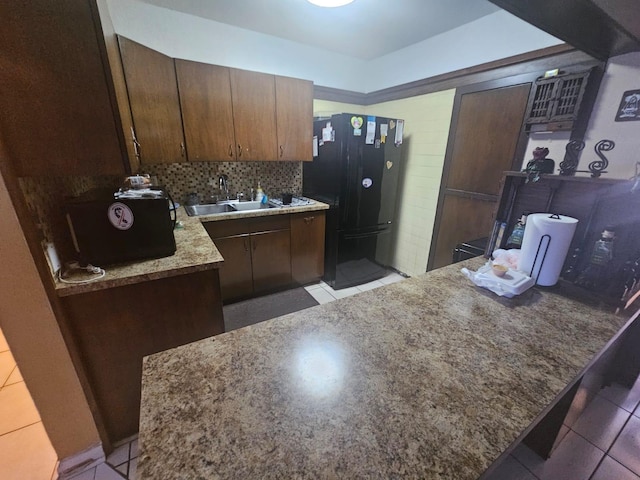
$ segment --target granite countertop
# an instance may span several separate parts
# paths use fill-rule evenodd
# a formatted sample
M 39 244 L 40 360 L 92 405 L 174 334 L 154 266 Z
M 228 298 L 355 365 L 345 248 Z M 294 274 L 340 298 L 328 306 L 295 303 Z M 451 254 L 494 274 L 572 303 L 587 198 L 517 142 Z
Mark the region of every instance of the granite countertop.
M 474 285 L 459 272 L 462 265 L 475 270 L 482 264 L 481 259 L 473 259 L 393 284 L 146 357 L 143 372 L 138 473 L 139 479 L 250 478 L 376 478 L 475 479 L 516 440 L 621 328 L 626 319 L 598 310 L 597 306 L 568 298 L 561 290 L 533 288 L 516 298 L 504 299 Z
M 177 252 L 171 256 L 155 259 L 130 262 L 105 268 L 106 275 L 102 278 L 85 284 L 68 284 L 56 280 L 55 285 L 57 294 L 61 297 L 127 285 L 179 275 L 217 268 L 223 263 L 224 259 L 202 225 L 205 222 L 270 215 L 288 214 L 330 208 L 326 204 L 319 202 L 314 204 L 300 207 L 286 207 L 261 210 L 193 217 L 189 217 L 181 206 L 178 210 L 178 220 L 183 223 L 183 228 L 174 229 Z M 76 279 L 83 278 L 81 273 L 69 278 Z

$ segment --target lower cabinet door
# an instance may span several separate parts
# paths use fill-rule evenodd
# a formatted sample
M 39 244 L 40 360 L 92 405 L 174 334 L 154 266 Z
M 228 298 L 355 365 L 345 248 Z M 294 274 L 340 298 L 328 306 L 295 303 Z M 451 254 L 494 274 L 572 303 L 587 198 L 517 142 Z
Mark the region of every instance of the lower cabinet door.
M 290 241 L 290 230 L 281 230 L 251 234 L 252 261 L 253 267 L 253 282 L 254 292 L 257 293 L 276 289 L 280 287 L 287 286 L 291 283 L 291 264 Z
M 215 239 L 215 244 L 222 255 L 224 259 L 224 264 L 219 270 L 222 298 L 224 302 L 251 296 L 253 292 L 251 243 L 250 234 Z
M 325 219 L 325 212 L 298 213 L 291 217 L 291 254 L 292 278 L 295 283 L 304 285 L 311 282 L 318 281 L 324 274 Z

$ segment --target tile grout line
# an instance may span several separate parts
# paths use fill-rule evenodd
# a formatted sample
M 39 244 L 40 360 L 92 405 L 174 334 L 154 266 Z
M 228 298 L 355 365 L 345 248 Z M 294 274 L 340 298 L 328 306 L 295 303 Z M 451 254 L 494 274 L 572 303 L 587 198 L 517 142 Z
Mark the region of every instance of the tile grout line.
M 604 453 L 604 455 L 598 463 L 598 464 L 590 476 L 588 480 L 591 480 L 603 462 L 606 457 L 610 457 L 621 465 L 626 468 L 633 473 L 636 474 L 635 472 L 619 461 L 610 455 L 609 453 L 616 442 L 627 425 L 633 414 L 632 412 L 627 418 L 622 426 L 611 443 L 611 444 Z M 615 405 L 619 408 L 628 412 L 627 410 L 617 405 Z M 579 435 L 583 438 L 578 432 L 573 432 Z M 587 441 L 593 445 L 589 440 L 585 438 Z
M 4 387 L 9 386 L 7 383 L 11 377 L 18 367 L 17 368 L 17 364 L 14 364 L 14 366 L 10 373 L 9 374 L 0 388 L 0 390 L 6 388 Z M 19 382 L 15 382 L 14 384 L 17 383 L 21 383 Z M 9 384 L 12 385 L 14 385 L 13 384 Z
M 0 437 L 2 437 L 18 431 L 28 427 L 30 427 L 39 423 L 43 423 L 41 422 L 43 421 L 39 420 L 38 421 L 28 424 L 25 425 L 10 431 L 0 434 Z
M 516 457 L 512 454 L 513 452 L 509 454 L 509 455 L 527 471 L 534 477 L 538 480 L 540 480 L 538 476 L 530 469 Z

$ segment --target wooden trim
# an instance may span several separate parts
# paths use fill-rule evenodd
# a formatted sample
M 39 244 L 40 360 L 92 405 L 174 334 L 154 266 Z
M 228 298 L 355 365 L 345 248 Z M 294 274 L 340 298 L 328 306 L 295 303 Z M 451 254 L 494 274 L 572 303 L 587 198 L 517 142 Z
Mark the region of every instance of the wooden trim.
M 314 85 L 314 99 L 347 103 L 351 103 L 359 105 L 367 105 L 367 94 L 358 92 L 338 89 L 330 87 L 325 87 L 317 85 Z
M 460 87 L 522 74 L 531 73 L 538 75 L 547 70 L 555 68 L 564 68 L 569 65 L 586 69 L 598 62 L 592 57 L 566 44 L 561 44 L 462 69 L 365 94 L 356 92 L 314 85 L 314 99 L 357 104 L 362 105 L 371 105 Z
M 476 192 L 472 192 L 461 190 L 456 189 L 444 188 L 444 194 L 454 196 L 465 198 L 478 200 L 483 201 L 496 202 L 501 198 L 497 195 L 493 195 Z

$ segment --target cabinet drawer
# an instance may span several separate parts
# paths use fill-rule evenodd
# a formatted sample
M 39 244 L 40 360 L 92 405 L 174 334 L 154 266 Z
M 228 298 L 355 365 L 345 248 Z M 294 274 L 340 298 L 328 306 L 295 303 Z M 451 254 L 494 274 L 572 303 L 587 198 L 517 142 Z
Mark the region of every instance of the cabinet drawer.
M 276 230 L 289 230 L 289 215 L 277 215 L 273 216 L 237 219 L 209 222 L 203 224 L 212 239 L 224 237 Z

